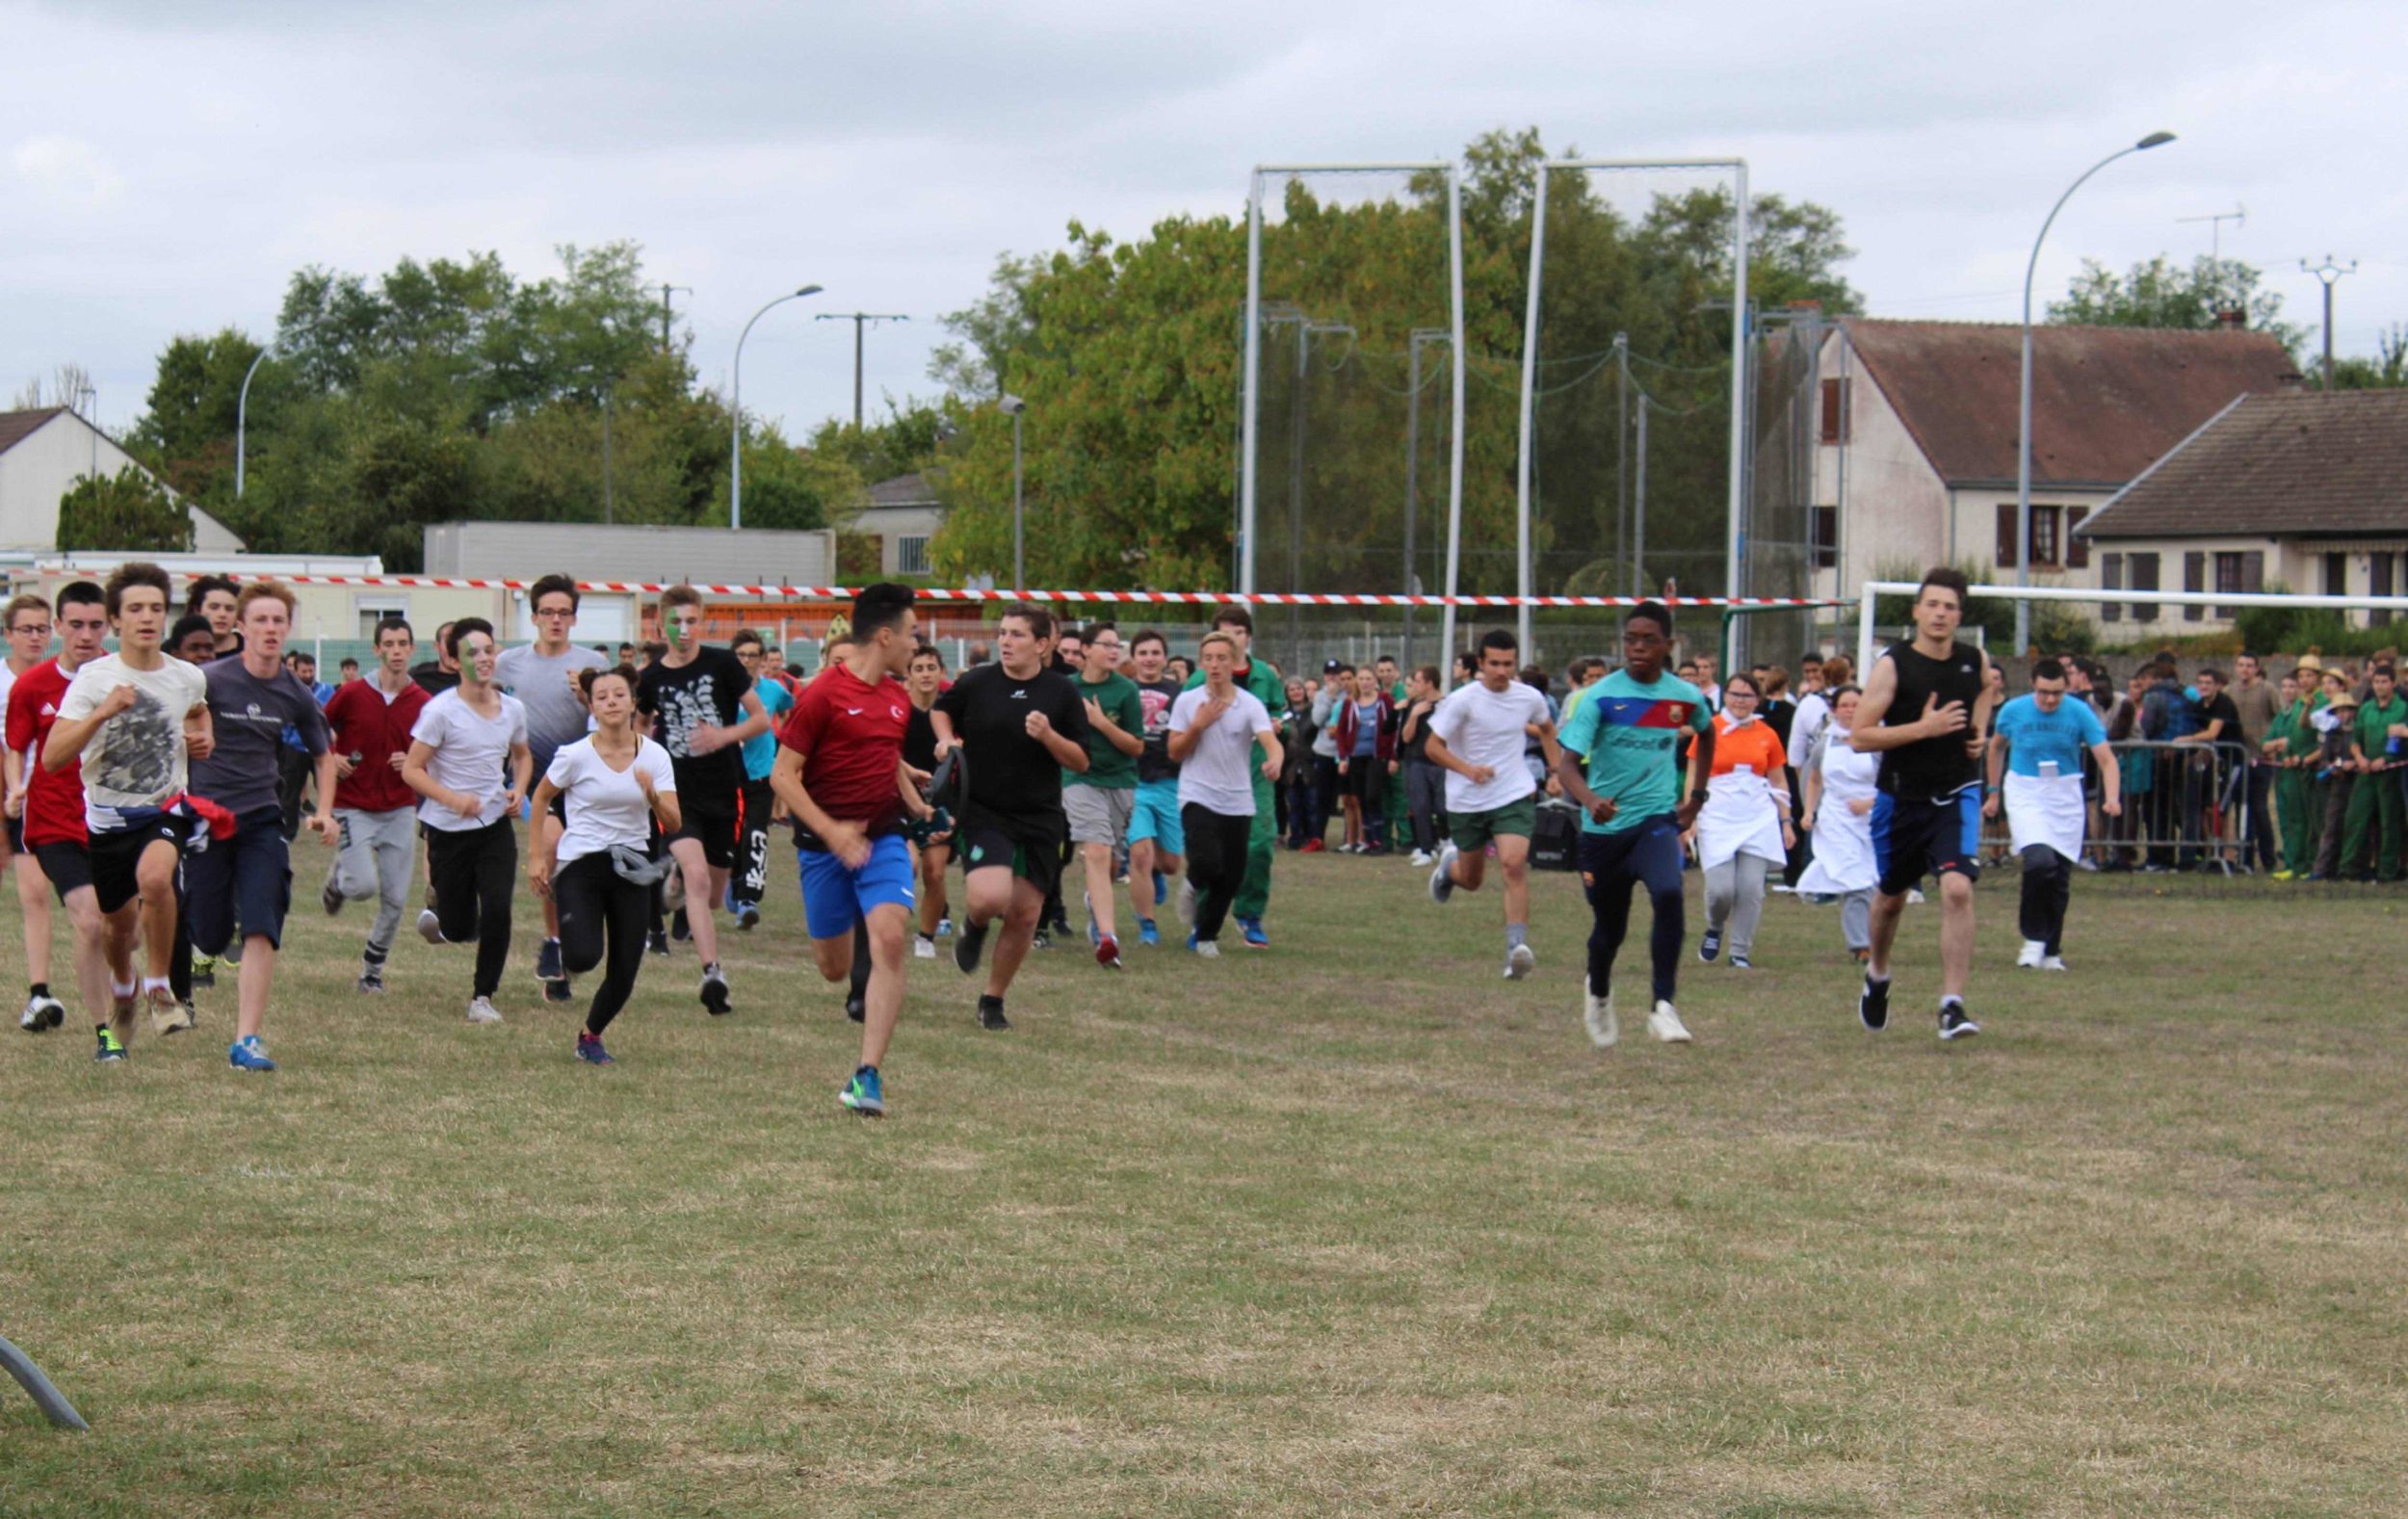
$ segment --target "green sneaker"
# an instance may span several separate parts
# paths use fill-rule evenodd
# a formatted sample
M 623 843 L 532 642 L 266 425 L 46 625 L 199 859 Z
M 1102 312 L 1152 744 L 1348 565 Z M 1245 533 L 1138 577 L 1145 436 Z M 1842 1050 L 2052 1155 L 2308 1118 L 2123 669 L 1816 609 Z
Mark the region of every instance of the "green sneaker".
M 96 1062 L 121 1062 L 127 1060 L 127 1053 L 123 1044 L 113 1029 L 104 1026 L 97 1029 L 97 1050 L 94 1058 Z
M 838 1096 L 842 1105 L 864 1116 L 875 1117 L 882 1116 L 884 1112 L 880 1076 L 877 1068 L 865 1065 L 858 1068 Z

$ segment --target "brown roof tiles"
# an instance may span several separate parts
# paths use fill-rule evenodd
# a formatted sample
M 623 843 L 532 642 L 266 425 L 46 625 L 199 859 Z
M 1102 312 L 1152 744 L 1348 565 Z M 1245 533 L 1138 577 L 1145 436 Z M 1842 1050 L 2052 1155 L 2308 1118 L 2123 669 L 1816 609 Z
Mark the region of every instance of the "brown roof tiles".
M 2408 390 L 2254 395 L 2232 407 L 2085 520 L 2079 533 L 2091 538 L 2262 536 L 2366 537 L 2408 534 Z

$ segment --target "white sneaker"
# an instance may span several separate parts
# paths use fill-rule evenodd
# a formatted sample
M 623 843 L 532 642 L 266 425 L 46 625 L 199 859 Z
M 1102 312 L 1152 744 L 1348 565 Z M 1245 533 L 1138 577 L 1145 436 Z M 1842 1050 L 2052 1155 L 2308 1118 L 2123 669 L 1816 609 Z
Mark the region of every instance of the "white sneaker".
M 1693 1038 L 1670 1002 L 1658 1000 L 1649 1017 L 1648 1026 L 1650 1033 L 1662 1043 L 1689 1043 Z
M 2016 961 L 2017 968 L 2039 968 L 2042 964 L 2046 946 L 2040 941 L 2025 940 Z
M 20 1029 L 29 1033 L 41 1033 L 61 1027 L 66 1017 L 64 1004 L 54 997 L 43 995 L 29 998 L 20 1015 Z
M 416 920 L 416 929 L 423 939 L 432 945 L 440 945 L 444 942 L 437 915 L 431 909 L 423 909 Z
M 468 1006 L 465 1019 L 468 1023 L 478 1025 L 491 1025 L 503 1023 L 503 1017 L 486 997 L 476 997 Z
M 1589 1037 L 1597 1048 L 1610 1048 L 1618 1041 L 1618 1020 L 1612 992 L 1601 999 L 1588 991 L 1584 982 L 1584 1021 Z
M 1416 849 L 1408 859 L 1411 866 L 1422 868 L 1426 868 L 1433 864 L 1435 856 L 1427 851 Z
M 2048 956 L 2040 963 L 2040 967 L 2045 971 L 2063 972 L 2069 969 L 2061 956 Z
M 1534 971 L 1535 961 L 1534 951 L 1526 943 L 1510 947 L 1505 962 L 1505 979 L 1514 981 L 1525 979 Z
M 1194 926 L 1196 911 L 1196 890 L 1191 878 L 1182 877 L 1174 898 L 1176 914 L 1182 926 L 1191 930 Z
M 1432 902 L 1445 906 L 1456 886 L 1451 875 L 1452 868 L 1460 851 L 1450 842 L 1443 846 L 1436 859 L 1433 871 L 1428 882 L 1428 889 Z
M 1194 953 L 1200 957 L 1214 960 L 1221 956 L 1217 941 L 1207 940 L 1199 940 L 1194 947 Z
M 1906 898 L 1906 904 L 1911 905 L 1918 905 L 1924 904 L 1926 901 L 1924 894 L 1918 888 L 1910 888 Z
M 913 952 L 916 958 L 932 960 L 937 957 L 935 945 L 932 938 L 925 934 L 915 935 Z

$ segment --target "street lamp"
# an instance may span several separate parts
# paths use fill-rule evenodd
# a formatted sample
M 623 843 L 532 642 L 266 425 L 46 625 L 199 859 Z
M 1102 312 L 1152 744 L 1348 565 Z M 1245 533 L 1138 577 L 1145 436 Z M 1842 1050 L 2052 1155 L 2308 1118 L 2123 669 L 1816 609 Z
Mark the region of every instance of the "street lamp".
M 2175 141 L 2175 134 L 2159 130 L 2101 160 L 2073 182 L 2055 204 L 2035 239 L 2028 267 L 2023 298 L 2018 458 L 2017 525 L 2017 586 L 2030 585 L 2030 496 L 2033 339 L 2031 314 L 2033 283 L 2039 252 L 2054 220 L 2076 190 L 2108 164 L 2130 154 L 2154 148 Z M 2029 647 L 2029 601 L 2017 599 L 2013 654 L 2019 656 Z
M 736 349 L 731 382 L 731 530 L 741 530 L 741 358 L 743 346 L 753 325 L 777 304 L 821 293 L 823 287 L 817 283 L 805 285 L 789 294 L 774 299 L 756 311 L 744 327 Z
M 1023 520 L 1022 419 L 1028 403 L 1014 395 L 1007 394 L 999 399 L 998 408 L 1012 418 L 1013 432 L 1013 545 L 1014 561 L 1013 589 L 1016 594 L 1025 589 Z

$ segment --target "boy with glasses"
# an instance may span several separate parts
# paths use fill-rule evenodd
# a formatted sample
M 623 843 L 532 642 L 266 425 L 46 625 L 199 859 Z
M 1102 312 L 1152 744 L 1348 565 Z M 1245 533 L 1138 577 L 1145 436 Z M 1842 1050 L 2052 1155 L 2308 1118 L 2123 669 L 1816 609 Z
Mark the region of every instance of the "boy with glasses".
M 28 857 L 24 834 L 26 792 L 34 763 L 30 740 L 22 746 L 12 738 L 0 759 L 0 800 L 5 800 L 6 835 L 0 835 L 0 872 L 13 868 L 27 956 L 29 997 L 20 1016 L 20 1027 L 28 1032 L 45 1032 L 64 1023 L 65 1006 L 51 995 L 49 984 L 52 926 L 49 892 L 39 865 Z M 44 664 L 53 630 L 53 609 L 39 596 L 27 594 L 11 598 L 4 611 L 8 656 L 0 666 L 0 720 L 7 716 L 15 683 Z
M 596 651 L 570 642 L 582 597 L 575 580 L 556 572 L 537 579 L 528 590 L 528 605 L 536 631 L 535 642 L 504 651 L 495 664 L 495 681 L 502 691 L 515 697 L 525 709 L 533 775 L 545 775 L 558 749 L 585 739 L 589 721 L 581 677 L 585 670 L 606 668 L 608 662 Z M 545 928 L 535 973 L 548 1001 L 564 1002 L 571 998 L 569 981 L 562 962 L 558 904 L 551 896 L 540 897 Z M 532 820 L 536 844 L 556 843 L 564 824 L 565 810 L 557 802 L 541 817 Z

